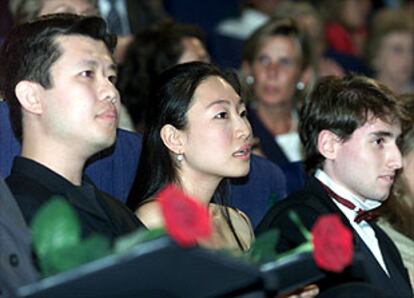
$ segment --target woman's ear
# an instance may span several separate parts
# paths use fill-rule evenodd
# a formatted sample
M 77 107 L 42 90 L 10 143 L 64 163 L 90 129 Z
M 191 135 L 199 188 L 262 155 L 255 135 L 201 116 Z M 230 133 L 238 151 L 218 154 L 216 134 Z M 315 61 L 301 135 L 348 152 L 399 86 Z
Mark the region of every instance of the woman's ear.
M 183 139 L 183 135 L 182 131 L 169 124 L 166 124 L 161 128 L 160 135 L 161 138 L 166 147 L 172 152 L 176 154 L 180 154 L 184 153 L 183 144 L 184 144 Z
M 338 146 L 338 145 L 343 142 L 341 140 L 336 134 L 329 130 L 323 130 L 318 134 L 317 146 L 319 153 L 323 156 L 328 160 L 332 160 L 336 158 L 336 157 Z
M 243 62 L 242 60 L 241 69 L 242 73 L 244 77 L 246 77 L 250 75 L 252 75 L 252 69 L 250 63 L 248 61 L 244 60 Z
M 42 86 L 35 82 L 25 80 L 18 83 L 15 88 L 15 93 L 18 100 L 23 108 L 29 112 L 35 114 L 42 114 L 41 91 Z

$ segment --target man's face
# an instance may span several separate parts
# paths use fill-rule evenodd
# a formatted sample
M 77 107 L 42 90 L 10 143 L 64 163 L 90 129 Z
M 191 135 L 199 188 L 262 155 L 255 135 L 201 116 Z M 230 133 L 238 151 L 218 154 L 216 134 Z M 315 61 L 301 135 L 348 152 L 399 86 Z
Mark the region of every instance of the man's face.
M 57 13 L 70 13 L 80 15 L 98 15 L 98 12 L 90 0 L 42 0 L 42 7 L 39 13 L 39 16 Z
M 48 89 L 41 88 L 42 112 L 42 124 L 44 137 L 60 143 L 66 144 L 86 154 L 92 154 L 112 145 L 115 140 L 120 102 L 118 92 L 114 85 L 116 78 L 116 67 L 104 43 L 91 38 L 77 35 L 59 36 L 55 41 L 59 45 L 62 55 L 52 66 L 50 72 L 52 87 Z
M 335 158 L 330 160 L 332 167 L 329 173 L 330 177 L 337 183 L 341 185 L 362 199 L 370 199 L 379 201 L 383 201 L 388 197 L 390 189 L 393 183 L 396 172 L 402 165 L 401 154 L 397 146 L 397 140 L 401 132 L 400 123 L 395 123 L 389 124 L 377 118 L 371 119 L 362 126 L 355 130 L 348 141 L 342 142 L 338 141 Z

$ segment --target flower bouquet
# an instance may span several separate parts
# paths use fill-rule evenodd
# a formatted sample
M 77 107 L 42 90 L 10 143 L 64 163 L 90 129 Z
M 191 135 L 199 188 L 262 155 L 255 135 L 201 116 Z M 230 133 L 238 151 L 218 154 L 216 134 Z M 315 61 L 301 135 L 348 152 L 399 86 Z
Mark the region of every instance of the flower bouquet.
M 94 263 L 96 268 L 107 270 L 106 265 L 113 265 L 121 261 L 130 264 L 134 258 L 145 255 L 147 257 L 133 262 L 151 271 L 146 260 L 156 259 L 159 266 L 168 271 L 174 266 L 188 272 L 190 277 L 217 278 L 212 284 L 216 284 L 215 288 L 224 292 L 224 286 L 235 290 L 239 287 L 245 287 L 251 284 L 257 284 L 260 278 L 268 290 L 275 290 L 293 288 L 321 277 L 323 273 L 319 269 L 340 272 L 352 261 L 352 234 L 343 226 L 338 217 L 331 215 L 320 217 L 310 233 L 303 225 L 295 213 L 290 213 L 290 218 L 299 228 L 307 241 L 293 250 L 278 256 L 274 249 L 278 241 L 277 231 L 270 231 L 258 237 L 252 249 L 243 256 L 228 257 L 229 253 L 224 255 L 196 248 L 196 244 L 209 238 L 212 232 L 212 226 L 207 208 L 184 194 L 173 186 L 168 186 L 159 194 L 158 198 L 164 220 L 164 228 L 152 230 L 140 230 L 117 240 L 112 247 L 107 239 L 98 235 L 93 235 L 85 239 L 81 239 L 81 227 L 75 213 L 63 199 L 56 198 L 52 200 L 41 209 L 33 221 L 32 227 L 34 247 L 43 276 L 55 275 L 60 272 L 65 272 L 90 262 Z M 298 273 L 291 270 L 297 266 L 305 266 L 300 269 L 312 276 L 308 279 L 304 278 L 283 280 L 283 276 L 299 277 Z M 164 278 L 163 282 L 174 279 L 174 275 Z M 184 288 L 189 286 L 194 291 L 193 284 L 183 284 Z M 104 257 L 103 261 L 97 263 L 92 261 Z M 86 276 L 94 270 L 87 269 Z M 193 273 L 195 263 L 199 265 Z M 211 289 L 204 290 L 212 295 Z M 214 268 L 214 275 L 208 272 Z M 163 272 L 155 273 L 163 277 Z M 220 278 L 216 271 L 221 272 Z M 180 263 L 173 263 L 179 259 Z M 116 273 L 115 266 L 112 271 Z M 202 289 L 201 284 L 197 289 Z

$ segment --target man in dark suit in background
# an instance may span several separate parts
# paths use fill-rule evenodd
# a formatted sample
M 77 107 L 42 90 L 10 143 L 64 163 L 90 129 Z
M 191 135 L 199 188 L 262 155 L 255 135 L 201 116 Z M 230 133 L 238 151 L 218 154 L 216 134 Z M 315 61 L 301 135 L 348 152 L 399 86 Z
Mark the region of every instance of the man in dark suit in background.
M 0 53 L 0 65 L 2 65 L 1 86 L 10 107 L 13 129 L 22 142 L 21 156 L 15 158 L 10 175 L 6 181 L 20 208 L 27 223 L 31 222 L 38 209 L 54 195 L 63 196 L 76 210 L 80 219 L 83 237 L 93 233 L 99 233 L 112 240 L 117 237 L 130 232 L 141 226 L 140 222 L 122 203 L 99 191 L 88 177 L 83 175 L 83 169 L 87 160 L 95 154 L 111 146 L 115 142 L 120 103 L 119 95 L 114 83 L 117 75 L 116 68 L 111 53 L 116 43 L 116 38 L 107 32 L 105 22 L 100 17 L 84 17 L 68 14 L 65 15 L 47 16 L 15 27 L 7 37 Z
M 401 121 L 396 98 L 386 87 L 370 79 L 359 76 L 348 76 L 343 78 L 327 77 L 318 82 L 303 106 L 300 116 L 299 133 L 306 152 L 306 170 L 312 175 L 303 188 L 274 206 L 267 214 L 256 230 L 258 234 L 271 228 L 278 228 L 281 234 L 277 250 L 284 251 L 294 247 L 305 241 L 298 229 L 288 216 L 290 210 L 295 211 L 309 230 L 321 214 L 337 213 L 353 233 L 355 254 L 362 256 L 362 263 L 355 262 L 341 274 L 327 273 L 327 278 L 319 284 L 321 291 L 339 284 L 355 281 L 365 282 L 381 290 L 388 297 L 411 297 L 413 293 L 409 282 L 407 273 L 395 245 L 375 223 L 369 220 L 371 215 L 368 211 L 377 207 L 387 198 L 397 171 L 402 166 L 401 155 L 396 143 L 401 133 Z M 365 216 L 357 216 L 361 212 Z

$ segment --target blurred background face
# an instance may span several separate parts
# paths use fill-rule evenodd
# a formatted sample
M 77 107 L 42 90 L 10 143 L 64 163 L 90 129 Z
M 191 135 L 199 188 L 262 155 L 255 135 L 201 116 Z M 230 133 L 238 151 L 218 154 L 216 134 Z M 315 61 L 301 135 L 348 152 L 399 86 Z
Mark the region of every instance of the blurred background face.
M 210 59 L 208 54 L 203 44 L 198 38 L 192 37 L 187 37 L 182 40 L 182 44 L 184 48 L 184 52 L 183 53 L 177 62 L 177 64 L 186 63 L 196 61 L 206 62 L 210 62 Z
M 408 83 L 412 77 L 413 73 L 414 55 L 414 38 L 409 32 L 394 32 L 385 36 L 382 41 L 378 50 L 378 54 L 375 62 L 377 71 L 379 76 L 393 79 L 401 84 Z
M 253 90 L 257 101 L 262 104 L 267 105 L 278 105 L 291 104 L 296 90 L 296 85 L 301 75 L 300 58 L 301 55 L 298 43 L 292 38 L 284 36 L 274 36 L 265 39 L 254 60 L 251 66 L 251 74 L 254 78 Z
M 44 15 L 56 13 L 69 13 L 81 15 L 98 15 L 98 12 L 96 8 L 93 4 L 93 1 L 87 0 L 42 0 L 42 8 L 39 15 Z
M 341 8 L 340 15 L 342 16 L 342 20 L 346 25 L 348 27 L 352 29 L 356 29 L 361 27 L 365 25 L 368 16 L 371 10 L 372 6 L 371 0 L 344 0 Z

